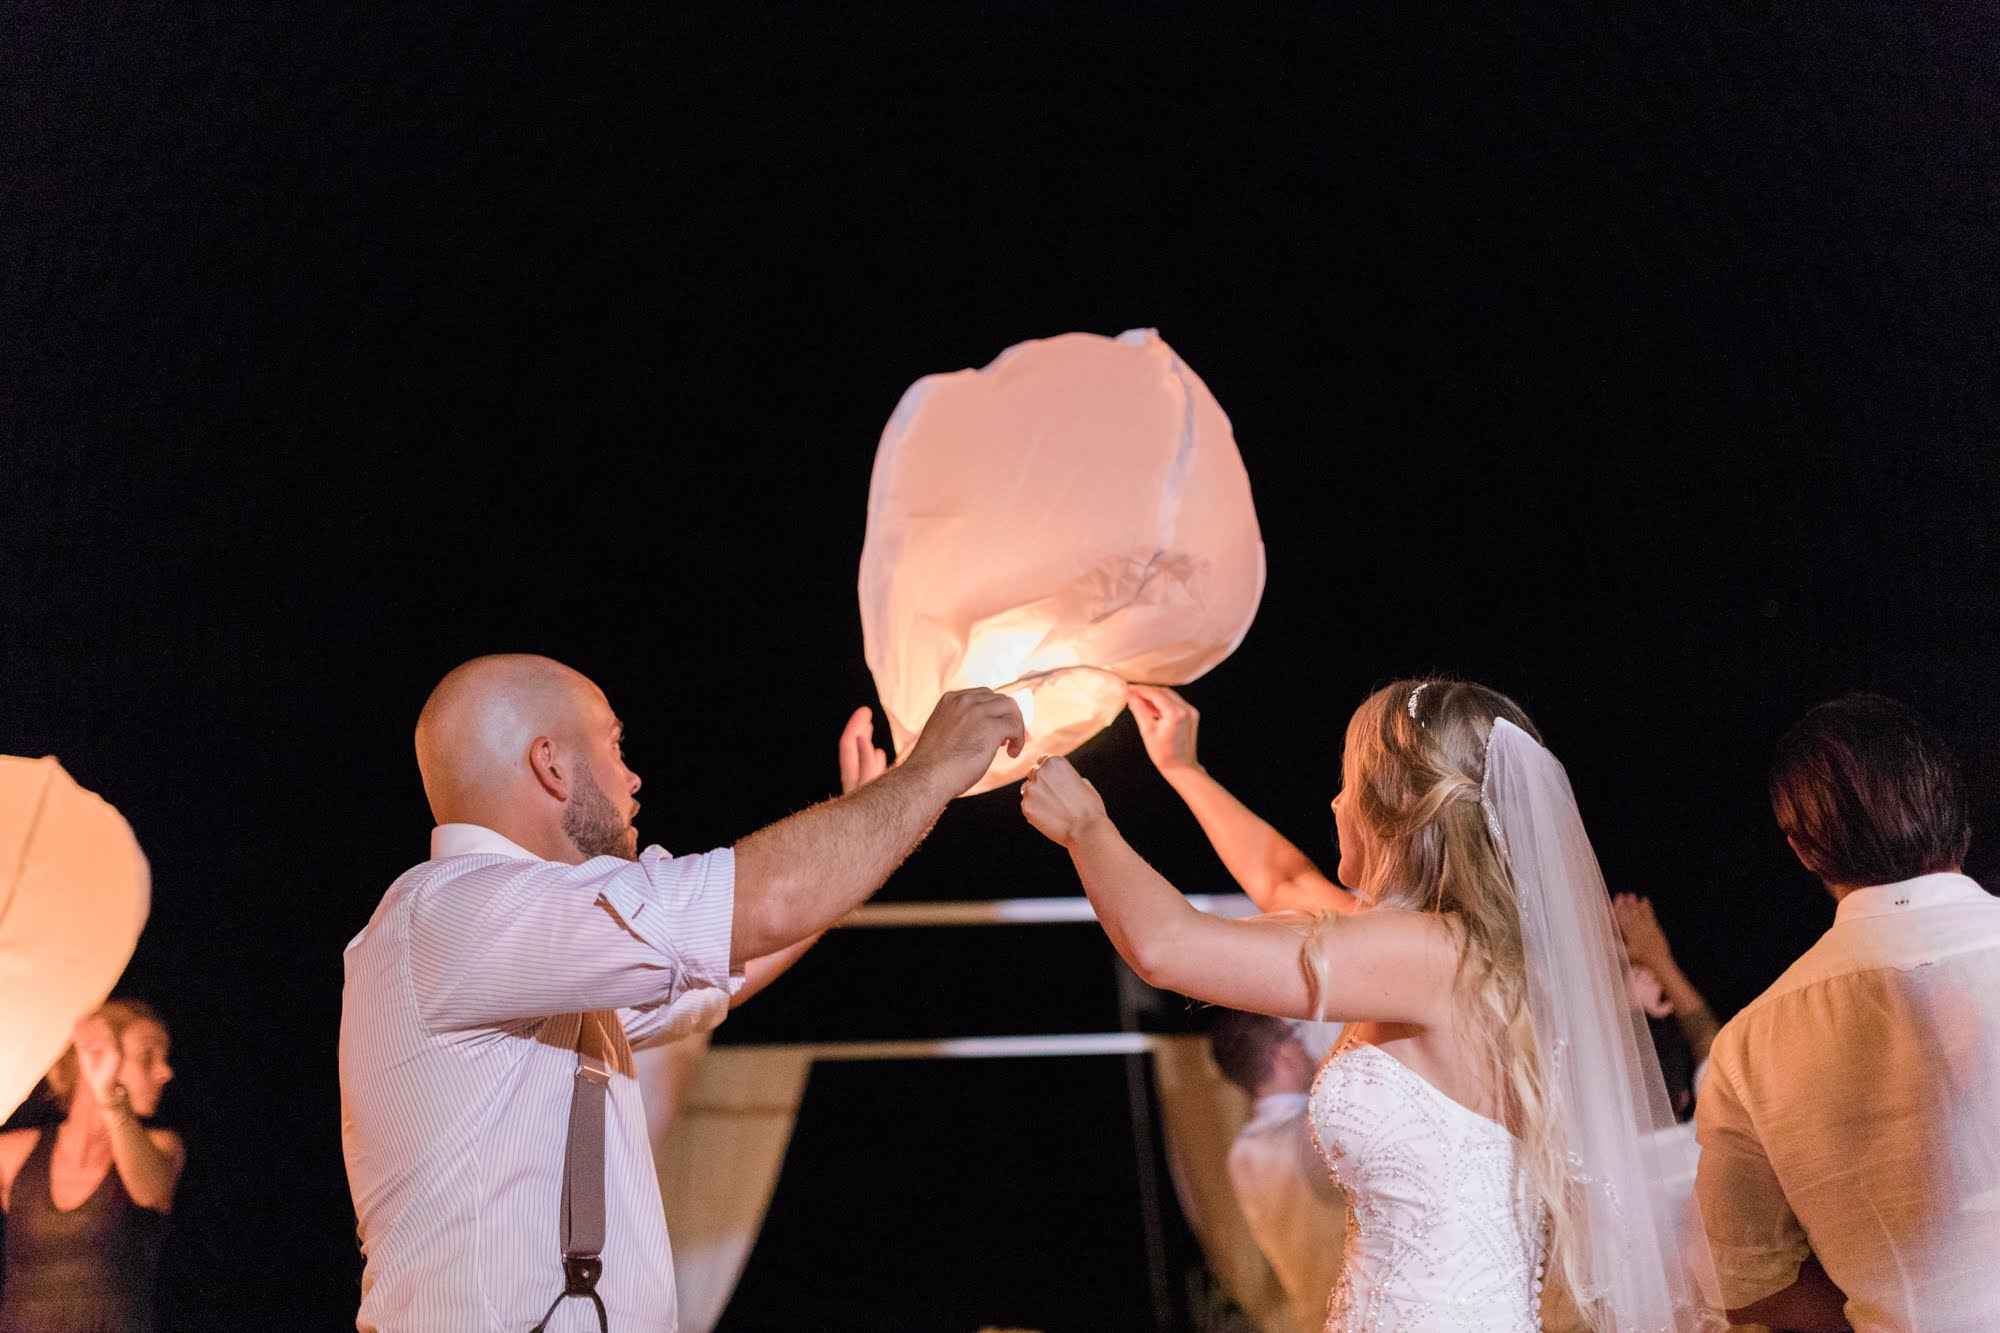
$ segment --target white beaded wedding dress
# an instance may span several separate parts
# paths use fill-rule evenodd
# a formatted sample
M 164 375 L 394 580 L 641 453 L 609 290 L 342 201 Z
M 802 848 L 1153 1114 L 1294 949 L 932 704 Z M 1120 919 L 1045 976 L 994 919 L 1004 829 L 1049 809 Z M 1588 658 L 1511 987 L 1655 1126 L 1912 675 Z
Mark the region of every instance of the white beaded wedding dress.
M 1504 1127 L 1456 1102 L 1381 1048 L 1355 1039 L 1341 1044 L 1319 1070 L 1309 1101 L 1309 1123 L 1321 1154 L 1348 1196 L 1351 1211 L 1342 1277 L 1330 1300 L 1327 1333 L 1535 1333 L 1540 1328 L 1541 1212 L 1516 1165 L 1516 1140 Z
M 1564 769 L 1540 741 L 1505 719 L 1493 721 L 1479 797 L 1495 847 L 1509 868 L 1520 923 L 1526 997 L 1553 1152 L 1559 1156 L 1574 1208 L 1563 1238 L 1569 1293 L 1591 1326 L 1606 1333 L 1705 1333 L 1725 1323 L 1713 1302 L 1713 1267 L 1704 1242 L 1684 1251 L 1671 1191 L 1656 1166 L 1653 1136 L 1674 1123 L 1643 1019 L 1635 1015 L 1607 892 Z M 1539 1327 L 1546 1239 L 1543 1212 L 1513 1133 L 1456 1101 L 1357 1032 L 1322 1065 L 1309 1100 L 1309 1118 L 1320 1151 L 1349 1197 L 1351 1213 L 1343 1274 L 1329 1303 L 1327 1333 L 1534 1333 Z M 1406 705 L 1420 726 L 1417 687 Z

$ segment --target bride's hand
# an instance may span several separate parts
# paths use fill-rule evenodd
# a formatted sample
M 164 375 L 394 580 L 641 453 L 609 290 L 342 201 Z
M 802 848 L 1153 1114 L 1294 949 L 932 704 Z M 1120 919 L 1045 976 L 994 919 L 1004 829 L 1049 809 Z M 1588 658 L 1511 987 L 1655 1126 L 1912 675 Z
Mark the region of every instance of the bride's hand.
M 1197 768 L 1197 736 L 1200 714 L 1175 691 L 1162 687 L 1133 684 L 1127 686 L 1127 704 L 1137 726 L 1149 757 L 1163 776 L 1176 770 Z
M 1095 787 L 1085 779 L 1064 758 L 1052 757 L 1042 761 L 1021 787 L 1022 811 L 1030 824 L 1051 840 L 1066 847 L 1074 845 L 1090 827 L 1107 819 L 1105 807 Z

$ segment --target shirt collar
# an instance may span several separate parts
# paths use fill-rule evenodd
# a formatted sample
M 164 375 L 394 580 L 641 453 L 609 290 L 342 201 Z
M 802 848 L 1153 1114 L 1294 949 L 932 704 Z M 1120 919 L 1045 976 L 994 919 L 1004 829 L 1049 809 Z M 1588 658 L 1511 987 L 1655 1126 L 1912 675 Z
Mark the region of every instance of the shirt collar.
M 1257 1128 L 1291 1119 L 1303 1113 L 1308 1101 L 1308 1094 L 1301 1092 L 1281 1092 L 1258 1097 L 1253 1105 L 1248 1127 Z
M 446 823 L 434 828 L 431 835 L 431 859 L 436 860 L 465 855 L 498 855 L 518 859 L 542 860 L 500 834 L 483 826 L 467 823 Z
M 1854 889 L 1842 899 L 1836 909 L 1835 923 L 1910 911 L 1989 896 L 1977 882 L 1962 874 L 1945 872 L 1925 875 L 1903 881 Z

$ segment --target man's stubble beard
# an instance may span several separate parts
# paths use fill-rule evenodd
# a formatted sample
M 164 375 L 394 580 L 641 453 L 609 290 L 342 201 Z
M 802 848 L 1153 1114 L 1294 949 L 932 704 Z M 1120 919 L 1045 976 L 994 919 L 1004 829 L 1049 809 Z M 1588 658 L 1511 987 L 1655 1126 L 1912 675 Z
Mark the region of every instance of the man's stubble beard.
M 585 857 L 607 855 L 635 861 L 635 840 L 629 821 L 621 816 L 586 768 L 580 773 L 575 790 L 564 808 L 561 825 L 563 832 Z

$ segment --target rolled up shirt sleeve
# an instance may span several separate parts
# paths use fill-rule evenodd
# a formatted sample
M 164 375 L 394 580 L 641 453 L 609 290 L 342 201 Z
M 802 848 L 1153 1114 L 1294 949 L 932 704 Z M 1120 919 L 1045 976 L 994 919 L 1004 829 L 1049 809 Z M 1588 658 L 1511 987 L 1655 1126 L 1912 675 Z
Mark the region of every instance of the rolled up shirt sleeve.
M 672 1000 L 658 1005 L 620 1008 L 618 1016 L 629 1045 L 636 1050 L 712 1031 L 728 1016 L 733 995 L 744 983 L 744 974 L 735 973 L 724 988 L 702 987 L 691 989 Z
M 431 1029 L 441 1031 L 604 1009 L 660 1012 L 663 1025 L 675 1001 L 694 990 L 715 989 L 725 998 L 733 989 L 729 961 L 734 898 L 734 852 L 728 848 L 680 858 L 650 846 L 635 863 L 602 856 L 577 865 L 499 857 L 428 886 L 412 906 L 409 968 L 419 1009 Z
M 1805 1231 L 1788 1202 L 1726 1061 L 1715 1060 L 1697 1101 L 1696 1126 L 1700 1149 L 1695 1193 L 1717 1272 L 1724 1308 L 1741 1309 L 1792 1285 L 1811 1250 Z

